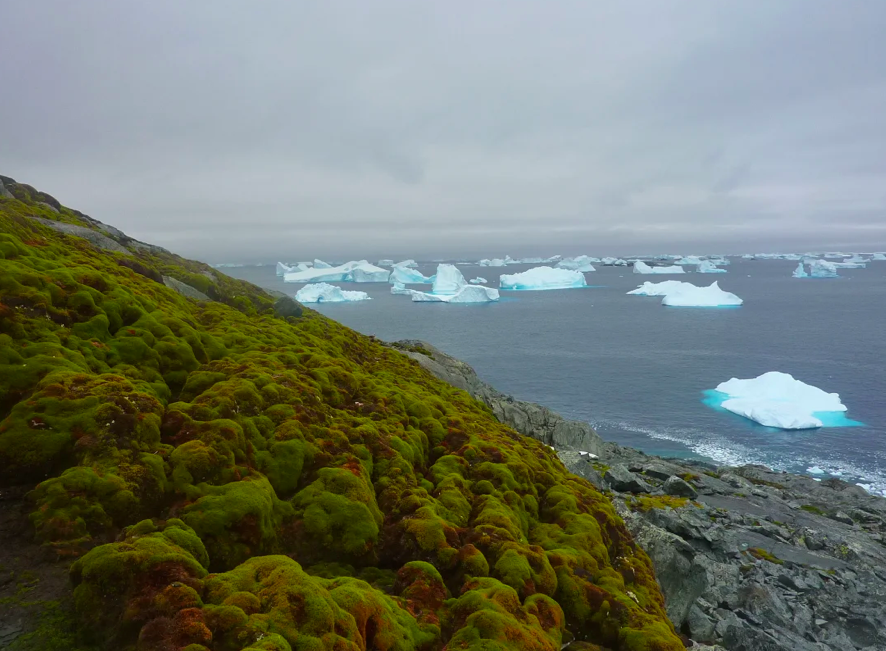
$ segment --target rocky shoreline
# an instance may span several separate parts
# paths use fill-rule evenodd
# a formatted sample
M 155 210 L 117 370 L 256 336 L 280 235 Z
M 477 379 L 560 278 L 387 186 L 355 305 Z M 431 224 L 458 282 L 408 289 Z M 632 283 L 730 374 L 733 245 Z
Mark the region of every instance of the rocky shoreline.
M 635 538 L 650 556 L 665 599 L 668 615 L 690 648 L 740 651 L 886 651 L 886 500 L 838 479 L 818 481 L 806 476 L 777 472 L 761 466 L 719 467 L 699 461 L 658 458 L 602 440 L 587 423 L 568 421 L 547 408 L 502 394 L 481 380 L 470 366 L 421 341 L 405 341 L 392 344 L 440 379 L 466 391 L 489 407 L 500 421 L 555 448 L 567 468 L 607 492 Z

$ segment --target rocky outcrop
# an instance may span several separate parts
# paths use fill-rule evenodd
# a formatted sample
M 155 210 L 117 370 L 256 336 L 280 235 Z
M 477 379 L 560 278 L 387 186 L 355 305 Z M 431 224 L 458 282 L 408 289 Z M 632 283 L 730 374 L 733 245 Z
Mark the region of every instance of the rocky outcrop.
M 499 421 L 512 427 L 517 431 L 558 449 L 587 451 L 596 455 L 603 448 L 603 441 L 587 423 L 568 420 L 547 408 L 533 403 L 518 400 L 495 389 L 481 380 L 468 364 L 449 355 L 422 341 L 407 340 L 390 344 L 412 358 L 437 378 L 465 391 L 490 408 Z
M 0 177 L 0 198 L 14 199 L 14 195 L 5 187 L 4 180 L 5 177 Z
M 163 284 L 172 289 L 183 296 L 197 300 L 203 301 L 207 301 L 211 300 L 208 296 L 193 287 L 182 282 L 174 278 L 167 276 L 162 276 Z
M 439 378 L 466 391 L 491 408 L 497 417 L 521 432 L 555 447 L 566 468 L 607 492 L 637 542 L 651 557 L 672 623 L 701 651 L 886 651 L 886 501 L 838 479 L 816 481 L 809 477 L 776 472 L 762 466 L 718 467 L 696 461 L 658 458 L 600 440 L 588 425 L 566 421 L 546 408 L 507 397 L 481 381 L 471 367 L 421 341 L 404 341 L 393 344 Z
M 85 239 L 98 248 L 105 250 L 127 255 L 131 255 L 130 251 L 125 248 L 122 244 L 102 233 L 83 226 L 37 217 L 30 217 L 34 220 L 57 231 Z

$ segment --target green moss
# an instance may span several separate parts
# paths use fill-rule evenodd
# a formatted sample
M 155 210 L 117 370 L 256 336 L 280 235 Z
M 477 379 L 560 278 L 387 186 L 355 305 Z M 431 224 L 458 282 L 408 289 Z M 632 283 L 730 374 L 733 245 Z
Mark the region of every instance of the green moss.
M 632 510 L 643 512 L 647 512 L 653 509 L 664 509 L 668 508 L 673 509 L 681 508 L 687 504 L 688 498 L 665 495 L 660 495 L 658 496 L 642 496 L 629 498 L 628 505 Z
M 814 505 L 806 504 L 808 505 L 801 505 L 800 508 L 805 511 L 817 515 L 824 516 L 827 514 L 823 510 L 818 507 Z
M 750 555 L 759 560 L 765 560 L 771 563 L 781 565 L 785 563 L 766 550 L 761 548 L 749 548 L 747 551 Z

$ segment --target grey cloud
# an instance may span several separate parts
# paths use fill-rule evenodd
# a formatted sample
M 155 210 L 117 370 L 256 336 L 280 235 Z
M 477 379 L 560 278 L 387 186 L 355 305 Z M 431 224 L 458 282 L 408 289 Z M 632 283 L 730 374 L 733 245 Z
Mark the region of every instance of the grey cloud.
M 886 100 L 886 4 L 868 1 L 786 0 L 776 3 L 657 1 L 611 3 L 510 1 L 438 3 L 392 2 L 213 2 L 7 1 L 0 22 L 0 171 L 47 190 L 65 203 L 181 253 L 222 261 L 307 257 L 407 256 L 636 252 L 705 247 L 722 251 L 787 247 L 886 246 L 886 192 L 886 123 L 881 116 Z

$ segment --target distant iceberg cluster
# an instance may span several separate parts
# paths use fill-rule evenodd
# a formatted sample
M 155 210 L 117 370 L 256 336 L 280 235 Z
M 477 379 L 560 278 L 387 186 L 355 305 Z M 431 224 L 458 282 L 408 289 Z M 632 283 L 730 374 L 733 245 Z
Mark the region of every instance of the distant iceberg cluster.
M 703 260 L 698 263 L 697 268 L 697 272 L 700 273 L 712 274 L 713 273 L 727 273 L 727 270 L 717 267 L 713 261 L 707 260 Z
M 390 271 L 374 265 L 365 260 L 350 262 L 334 267 L 315 259 L 313 267 L 302 270 L 285 271 L 283 275 L 284 282 L 291 283 L 347 282 L 367 283 L 372 282 L 388 282 Z
M 848 409 L 841 401 L 839 394 L 827 392 L 798 380 L 786 373 L 771 371 L 752 379 L 732 379 L 718 385 L 713 392 L 708 392 L 708 402 L 768 427 L 790 430 L 821 428 L 826 425 L 826 421 L 833 421 L 843 425 L 858 424 L 844 419 L 843 414 Z
M 321 282 L 306 285 L 297 292 L 295 296 L 296 300 L 302 303 L 325 303 L 352 302 L 370 300 L 369 296 L 366 292 L 360 291 L 346 291 L 336 286 Z
M 674 307 L 735 307 L 743 304 L 743 300 L 734 294 L 723 290 L 719 287 L 718 282 L 714 282 L 708 287 L 699 287 L 691 283 L 679 281 L 665 281 L 658 283 L 646 282 L 635 290 L 630 291 L 627 295 L 654 296 L 663 296 L 662 305 Z
M 651 266 L 644 262 L 639 260 L 636 260 L 633 265 L 633 273 L 638 274 L 652 275 L 675 274 L 683 274 L 685 272 L 682 266 Z
M 505 275 L 500 276 L 500 288 L 506 290 L 547 290 L 586 287 L 587 283 L 582 272 L 574 270 L 541 266 L 517 274 Z
M 391 293 L 408 293 L 411 297 L 413 302 L 474 303 L 485 303 L 498 301 L 500 297 L 498 290 L 481 285 L 473 285 L 469 284 L 456 266 L 444 263 L 438 265 L 434 278 L 431 292 L 423 292 L 405 289 L 404 285 L 395 285 Z

